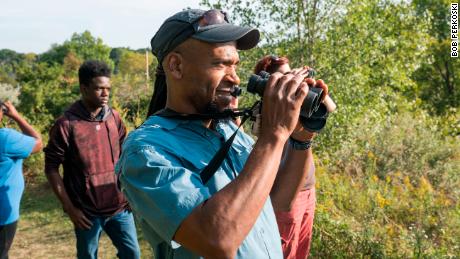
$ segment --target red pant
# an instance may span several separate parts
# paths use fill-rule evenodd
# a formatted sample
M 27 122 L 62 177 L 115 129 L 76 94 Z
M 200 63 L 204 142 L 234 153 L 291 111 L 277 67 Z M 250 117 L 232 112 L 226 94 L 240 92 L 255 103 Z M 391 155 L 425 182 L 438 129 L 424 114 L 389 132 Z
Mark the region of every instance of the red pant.
M 315 188 L 313 187 L 312 189 L 301 191 L 297 196 L 292 207 L 291 211 L 281 211 L 275 212 L 276 217 L 281 237 L 284 258 L 289 259 L 304 259 L 308 257 L 312 235 L 313 221 L 316 201 Z

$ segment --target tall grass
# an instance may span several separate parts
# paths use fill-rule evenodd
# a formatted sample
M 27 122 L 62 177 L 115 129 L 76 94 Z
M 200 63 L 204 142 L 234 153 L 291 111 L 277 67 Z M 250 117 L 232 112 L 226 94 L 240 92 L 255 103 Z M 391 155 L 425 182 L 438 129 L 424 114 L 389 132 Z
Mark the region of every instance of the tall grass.
M 312 249 L 312 256 L 318 258 L 330 257 L 339 258 L 457 258 L 460 254 L 460 190 L 460 147 L 458 137 L 451 137 L 441 133 L 448 126 L 422 112 L 397 111 L 383 116 L 364 115 L 357 123 L 351 125 L 347 139 L 341 141 L 333 154 L 328 154 L 326 149 L 322 149 L 317 160 L 323 163 L 317 170 L 318 201 Z M 322 161 L 322 155 L 327 159 Z

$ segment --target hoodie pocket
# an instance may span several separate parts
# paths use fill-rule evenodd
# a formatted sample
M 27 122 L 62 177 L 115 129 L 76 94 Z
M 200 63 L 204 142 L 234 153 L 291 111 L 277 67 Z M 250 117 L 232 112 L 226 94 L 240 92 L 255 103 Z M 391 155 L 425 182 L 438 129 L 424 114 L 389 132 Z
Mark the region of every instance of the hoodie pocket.
M 95 174 L 91 174 L 86 177 L 86 194 L 93 204 L 95 208 L 101 211 L 113 209 L 118 207 L 124 200 L 123 194 L 121 192 L 118 187 L 117 181 L 117 177 L 113 171 L 108 171 L 110 172 L 106 172 Z

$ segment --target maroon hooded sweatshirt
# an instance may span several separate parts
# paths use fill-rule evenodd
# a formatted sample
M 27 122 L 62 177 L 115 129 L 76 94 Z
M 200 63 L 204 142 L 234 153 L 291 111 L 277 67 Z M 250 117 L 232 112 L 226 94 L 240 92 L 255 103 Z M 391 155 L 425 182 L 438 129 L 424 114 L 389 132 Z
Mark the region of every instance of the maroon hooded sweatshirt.
M 115 165 L 119 158 L 121 151 L 121 145 L 126 135 L 126 129 L 117 112 L 106 106 L 103 108 L 104 116 L 99 120 L 92 118 L 90 114 L 85 108 L 81 100 L 71 105 L 69 109 L 65 111 L 64 115 L 57 119 L 50 131 L 48 146 L 44 149 L 45 155 L 45 172 L 50 172 L 53 168 L 58 170 L 61 163 L 63 167 L 63 180 L 66 191 L 74 206 L 82 210 L 87 216 L 111 216 L 129 207 L 128 203 L 118 187 L 118 180 L 114 172 Z

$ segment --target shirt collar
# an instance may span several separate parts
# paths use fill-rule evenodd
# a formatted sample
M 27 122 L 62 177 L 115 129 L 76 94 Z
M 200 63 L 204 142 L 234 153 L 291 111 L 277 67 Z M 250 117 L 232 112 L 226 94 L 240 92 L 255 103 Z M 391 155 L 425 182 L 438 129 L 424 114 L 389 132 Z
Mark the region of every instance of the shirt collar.
M 148 118 L 144 124 L 144 126 L 149 127 L 160 127 L 168 130 L 172 130 L 178 127 L 178 125 L 185 123 L 187 123 L 190 121 L 184 120 L 175 119 L 167 118 L 153 115 Z

